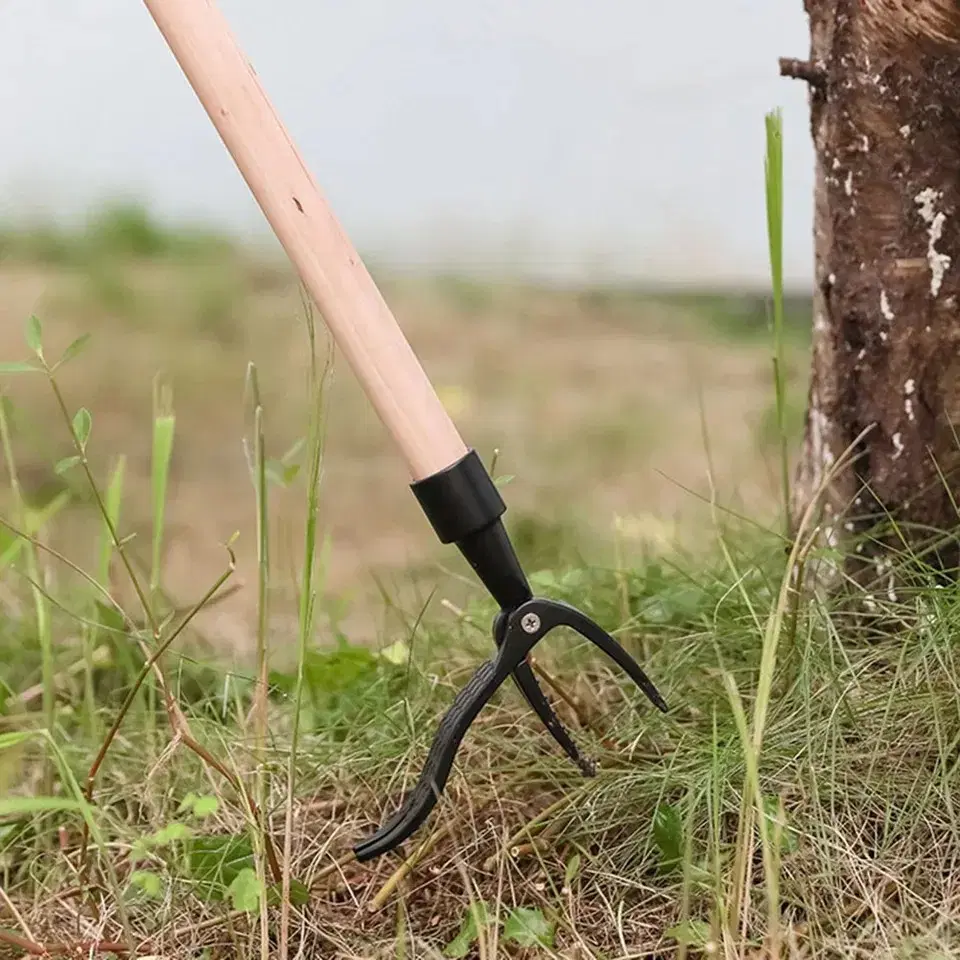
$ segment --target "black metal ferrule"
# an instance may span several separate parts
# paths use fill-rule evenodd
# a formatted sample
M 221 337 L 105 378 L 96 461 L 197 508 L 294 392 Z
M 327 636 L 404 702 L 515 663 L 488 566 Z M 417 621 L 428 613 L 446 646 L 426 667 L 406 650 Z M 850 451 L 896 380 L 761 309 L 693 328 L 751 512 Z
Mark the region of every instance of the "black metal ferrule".
M 531 597 L 530 588 L 501 519 L 507 508 L 497 488 L 477 453 L 471 449 L 463 458 L 444 470 L 411 485 L 413 492 L 441 542 L 456 544 L 481 581 L 504 610 L 513 610 Z

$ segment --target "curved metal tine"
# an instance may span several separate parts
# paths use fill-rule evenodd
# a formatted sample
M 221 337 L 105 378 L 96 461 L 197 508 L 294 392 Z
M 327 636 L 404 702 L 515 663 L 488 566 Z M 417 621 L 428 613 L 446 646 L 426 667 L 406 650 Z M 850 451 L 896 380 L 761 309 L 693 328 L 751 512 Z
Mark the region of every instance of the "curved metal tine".
M 597 646 L 620 666 L 634 681 L 655 706 L 662 712 L 668 712 L 668 706 L 661 695 L 639 665 L 616 640 L 589 618 L 575 608 L 560 601 L 550 601 L 550 607 L 554 608 L 557 619 L 556 625 L 565 625 L 571 627 Z
M 460 743 L 476 716 L 509 674 L 498 658 L 483 664 L 460 691 L 440 723 L 418 781 L 404 800 L 398 811 L 370 837 L 354 846 L 354 852 L 359 862 L 370 860 L 394 849 L 415 832 L 430 814 L 444 788 Z
M 513 671 L 513 679 L 528 703 L 538 715 L 550 733 L 567 755 L 580 769 L 584 776 L 591 777 L 596 775 L 596 766 L 593 760 L 584 756 L 556 714 L 539 684 L 529 663 L 522 663 Z
M 524 659 L 514 668 L 512 676 L 516 685 L 530 706 L 537 714 L 549 732 L 571 760 L 575 763 L 584 776 L 591 777 L 596 774 L 596 766 L 594 761 L 583 755 L 556 714 L 545 693 L 536 678 L 531 666 Z M 496 619 L 493 626 L 493 638 L 498 649 L 502 648 L 510 624 L 516 622 L 516 618 L 511 619 L 504 611 Z

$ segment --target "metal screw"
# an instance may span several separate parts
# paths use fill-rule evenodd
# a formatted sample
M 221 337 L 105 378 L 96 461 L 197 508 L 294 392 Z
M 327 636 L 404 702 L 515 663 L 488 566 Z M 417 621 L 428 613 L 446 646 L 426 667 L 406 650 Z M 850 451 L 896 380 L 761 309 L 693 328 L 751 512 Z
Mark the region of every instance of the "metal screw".
M 534 634 L 541 628 L 541 618 L 535 613 L 531 612 L 524 615 L 521 620 L 521 626 L 524 631 L 529 634 Z

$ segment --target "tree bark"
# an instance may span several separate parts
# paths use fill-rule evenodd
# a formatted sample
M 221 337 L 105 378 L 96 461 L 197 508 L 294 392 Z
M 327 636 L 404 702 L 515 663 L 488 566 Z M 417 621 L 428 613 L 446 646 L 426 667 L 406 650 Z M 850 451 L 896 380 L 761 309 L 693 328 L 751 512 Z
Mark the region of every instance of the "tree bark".
M 796 475 L 792 511 L 796 521 L 824 483 L 828 470 L 849 450 L 852 463 L 824 487 L 820 517 L 825 541 L 840 548 L 856 539 L 845 568 L 859 580 L 868 569 L 882 573 L 886 553 L 940 538 L 924 559 L 942 569 L 957 567 L 956 540 L 942 533 L 958 529 L 960 456 L 960 57 L 958 0 L 805 0 L 812 40 L 809 62 L 781 61 L 781 72 L 808 84 L 816 162 L 814 236 L 815 268 L 812 364 L 804 442 Z

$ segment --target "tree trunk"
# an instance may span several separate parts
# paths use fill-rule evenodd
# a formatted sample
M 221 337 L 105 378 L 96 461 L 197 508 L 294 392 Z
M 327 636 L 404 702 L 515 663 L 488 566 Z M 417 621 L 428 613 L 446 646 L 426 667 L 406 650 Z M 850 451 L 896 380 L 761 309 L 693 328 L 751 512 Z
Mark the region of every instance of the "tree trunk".
M 915 549 L 939 530 L 938 541 L 924 559 L 940 569 L 957 567 L 956 541 L 942 532 L 957 530 L 960 468 L 960 90 L 960 0 L 804 0 L 811 27 L 811 61 L 781 61 L 781 71 L 809 84 L 812 134 L 816 156 L 815 207 L 815 274 L 812 369 L 804 443 L 795 483 L 793 510 L 795 522 L 823 484 L 829 469 L 848 451 L 853 461 L 823 488 L 820 517 L 826 542 L 841 548 L 854 542 L 846 570 L 862 582 L 864 573 L 883 573 L 890 550 Z

